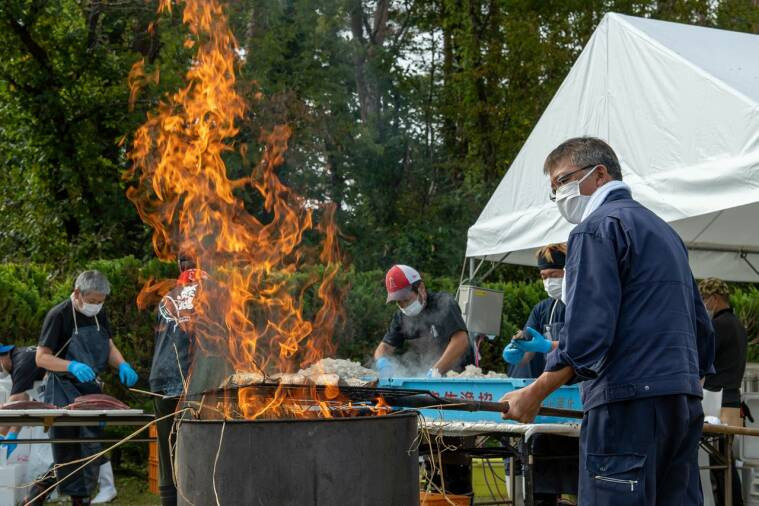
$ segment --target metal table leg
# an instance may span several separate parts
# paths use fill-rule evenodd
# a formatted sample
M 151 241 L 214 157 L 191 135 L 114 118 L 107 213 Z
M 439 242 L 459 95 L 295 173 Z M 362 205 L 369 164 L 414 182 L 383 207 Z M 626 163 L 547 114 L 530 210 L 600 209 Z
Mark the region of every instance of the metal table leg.
M 732 448 L 734 435 L 726 433 L 724 442 L 725 448 L 724 447 L 725 469 L 725 489 L 724 493 L 726 506 L 732 506 L 733 502 L 733 496 L 732 498 L 733 490 L 732 481 L 734 478 L 732 475 Z
M 525 506 L 534 506 L 533 485 L 533 458 L 531 448 L 531 442 L 526 440 L 523 435 L 520 441 L 520 451 L 522 463 L 522 467 L 524 482 L 524 492 Z

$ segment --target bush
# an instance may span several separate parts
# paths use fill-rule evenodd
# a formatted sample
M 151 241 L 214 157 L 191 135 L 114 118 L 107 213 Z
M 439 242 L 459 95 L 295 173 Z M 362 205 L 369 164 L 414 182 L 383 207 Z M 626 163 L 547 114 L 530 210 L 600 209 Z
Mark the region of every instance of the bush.
M 140 376 L 139 388 L 146 388 L 152 356 L 155 309 L 138 310 L 135 298 L 148 278 L 170 278 L 176 276 L 176 265 L 157 261 L 143 262 L 129 256 L 121 259 L 92 261 L 82 268 L 101 270 L 112 283 L 112 293 L 106 303 L 115 343 Z M 58 273 L 49 266 L 37 264 L 0 264 L 0 329 L 6 341 L 19 345 L 36 343 L 45 312 L 70 294 L 77 273 Z M 347 289 L 344 307 L 346 316 L 335 332 L 335 341 L 338 346 L 337 356 L 369 363 L 374 350 L 386 331 L 395 309 L 394 304 L 385 304 L 384 272 L 380 270 L 361 272 L 348 268 L 337 276 L 337 284 Z M 500 353 L 512 335 L 524 325 L 533 306 L 546 296 L 542 284 L 537 280 L 533 282 L 486 282 L 480 286 L 504 292 L 504 302 L 501 335 L 491 342 L 487 341 L 481 345 L 482 367 L 489 370 L 505 370 Z M 731 300 L 736 312 L 749 330 L 749 339 L 759 339 L 759 289 L 744 286 L 735 288 Z M 454 293 L 458 285 L 458 277 L 424 275 L 429 290 Z M 126 392 L 113 374 L 104 376 L 109 393 L 121 397 L 127 396 L 131 404 L 143 402 Z M 315 275 L 321 274 L 321 267 L 297 273 L 289 279 L 294 293 Z M 318 308 L 315 285 L 304 295 L 304 313 L 309 316 Z M 759 346 L 751 345 L 749 359 L 759 359 Z
M 735 288 L 731 295 L 730 300 L 736 314 L 746 328 L 748 336 L 749 343 L 759 341 L 759 289 L 752 287 L 745 288 Z M 759 343 L 749 345 L 747 361 L 752 362 L 759 362 Z

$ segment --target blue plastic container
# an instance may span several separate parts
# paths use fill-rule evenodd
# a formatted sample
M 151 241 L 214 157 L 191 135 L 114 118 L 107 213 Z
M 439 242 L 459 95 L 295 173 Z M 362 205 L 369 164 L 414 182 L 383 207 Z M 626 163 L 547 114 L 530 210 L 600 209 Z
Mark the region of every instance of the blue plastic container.
M 443 398 L 497 402 L 503 395 L 516 389 L 522 388 L 532 383 L 534 379 L 466 378 L 381 378 L 378 386 L 384 388 L 413 389 L 430 391 Z M 467 421 L 474 422 L 481 421 L 511 423 L 516 422 L 503 420 L 499 413 L 487 412 L 473 412 L 449 410 L 423 409 L 419 411 L 427 418 L 434 420 L 457 421 Z M 550 407 L 577 410 L 583 410 L 578 385 L 561 386 L 544 401 L 543 406 Z M 579 420 L 559 417 L 538 416 L 534 423 L 579 423 Z

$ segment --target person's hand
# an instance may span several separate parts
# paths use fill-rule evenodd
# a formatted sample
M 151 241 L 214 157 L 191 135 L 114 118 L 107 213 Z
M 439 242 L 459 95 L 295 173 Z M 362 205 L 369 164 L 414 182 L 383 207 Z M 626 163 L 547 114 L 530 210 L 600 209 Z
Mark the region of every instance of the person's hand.
M 524 356 L 524 352 L 515 345 L 515 341 L 511 341 L 504 349 L 502 355 L 503 360 L 508 363 L 514 365 L 519 364 Z
M 535 393 L 534 389 L 529 386 L 508 393 L 501 398 L 499 402 L 509 402 L 509 410 L 501 415 L 503 419 L 510 419 L 518 421 L 522 423 L 531 423 L 537 415 L 543 399 Z
M 13 443 L 9 443 L 8 441 L 12 441 L 17 439 L 18 434 L 14 432 L 10 432 L 5 435 L 3 443 L 0 446 L 6 447 L 7 451 L 6 458 L 10 457 L 17 447 L 17 444 Z
M 531 339 L 527 340 L 521 339 L 512 341 L 517 348 L 525 352 L 546 353 L 550 352 L 552 349 L 552 341 L 544 336 L 539 332 L 531 327 L 527 327 L 526 329 Z
M 376 359 L 375 364 L 375 368 L 378 372 L 381 377 L 392 377 L 395 368 L 392 361 L 387 357 L 383 356 Z
M 438 369 L 433 367 L 427 371 L 426 376 L 428 378 L 441 378 L 441 374 Z
M 138 376 L 128 362 L 122 362 L 119 366 L 118 370 L 121 383 L 128 387 L 132 387 L 138 380 Z
M 86 364 L 76 361 L 71 361 L 66 369 L 72 374 L 81 382 L 89 382 L 94 380 L 96 376 L 92 368 Z

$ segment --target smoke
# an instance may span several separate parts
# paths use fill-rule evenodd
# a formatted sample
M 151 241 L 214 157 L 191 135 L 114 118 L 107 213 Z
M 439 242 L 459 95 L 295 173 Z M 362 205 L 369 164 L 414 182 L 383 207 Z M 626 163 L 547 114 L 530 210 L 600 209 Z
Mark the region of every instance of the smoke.
M 428 294 L 428 302 L 423 311 L 416 317 L 401 317 L 398 331 L 407 338 L 404 344 L 404 348 L 400 353 L 388 357 L 393 365 L 392 376 L 399 377 L 424 377 L 439 359 L 447 347 L 451 334 L 457 329 L 456 324 L 458 319 L 453 311 L 458 311 L 458 305 L 449 294 L 440 292 Z M 462 362 L 466 357 L 461 357 Z

